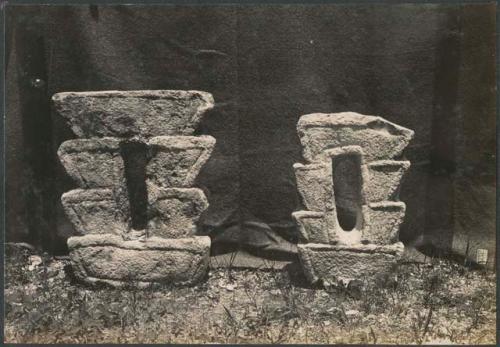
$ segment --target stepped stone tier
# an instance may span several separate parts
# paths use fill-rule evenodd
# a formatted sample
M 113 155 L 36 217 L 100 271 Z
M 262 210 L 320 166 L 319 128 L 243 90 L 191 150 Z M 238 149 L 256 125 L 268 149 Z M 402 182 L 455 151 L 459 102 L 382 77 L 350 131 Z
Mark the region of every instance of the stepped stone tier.
M 364 279 L 391 269 L 403 252 L 403 244 L 398 241 L 398 232 L 405 215 L 405 204 L 399 200 L 399 189 L 402 178 L 410 166 L 408 161 L 401 159 L 402 153 L 414 135 L 413 131 L 392 123 L 382 118 L 350 112 L 331 114 L 318 113 L 305 115 L 300 118 L 297 128 L 306 162 L 294 164 L 297 186 L 305 209 L 291 213 L 302 235 L 298 250 L 305 274 L 312 283 L 321 280 L 328 283 L 348 282 L 354 279 Z
M 62 194 L 61 200 L 64 210 L 79 235 L 68 239 L 71 262 L 77 279 L 89 284 L 106 283 L 118 287 L 133 283 L 143 287 L 156 283 L 183 285 L 194 284 L 207 273 L 210 244 L 210 237 L 196 235 L 196 222 L 209 205 L 203 190 L 193 187 L 196 178 L 202 167 L 209 158 L 215 145 L 215 139 L 210 136 L 193 136 L 194 131 L 207 110 L 213 108 L 214 102 L 211 94 L 198 91 L 157 90 L 152 91 L 111 91 L 58 93 L 53 96 L 54 107 L 66 121 L 78 138 L 63 142 L 58 151 L 60 161 L 78 188 Z

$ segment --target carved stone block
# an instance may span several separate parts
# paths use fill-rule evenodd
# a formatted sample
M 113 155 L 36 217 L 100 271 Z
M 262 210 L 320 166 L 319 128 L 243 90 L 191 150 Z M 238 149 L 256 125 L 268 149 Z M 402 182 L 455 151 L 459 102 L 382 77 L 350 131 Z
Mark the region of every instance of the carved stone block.
M 89 234 L 121 234 L 129 231 L 127 210 L 123 211 L 119 206 L 111 189 L 75 189 L 62 194 L 61 201 L 65 212 L 77 232 L 82 235 Z
M 57 112 L 65 118 L 73 131 L 79 137 L 87 138 L 94 137 L 131 137 L 137 135 L 146 137 L 168 135 L 192 135 L 205 112 L 213 107 L 213 98 L 211 94 L 199 91 L 165 90 L 145 90 L 143 91 L 107 91 L 85 92 L 69 92 L 54 94 L 53 101 Z
M 179 239 L 168 239 L 153 237 L 141 241 L 135 240 L 125 241 L 120 236 L 106 234 L 102 235 L 89 235 L 81 237 L 72 237 L 67 240 L 75 275 L 78 279 L 89 284 L 105 283 L 117 287 L 129 285 L 137 285 L 141 287 L 146 287 L 155 283 L 162 283 L 180 285 L 187 285 L 195 283 L 201 279 L 207 273 L 210 244 L 210 238 L 202 236 Z
M 399 158 L 413 136 L 413 131 L 387 121 L 382 118 L 349 112 L 334 114 L 311 114 L 300 117 L 297 128 L 303 148 L 303 154 L 306 164 L 295 163 L 293 167 L 296 175 L 298 191 L 307 210 L 293 212 L 292 216 L 297 225 L 303 245 L 299 245 L 299 254 L 308 278 L 312 281 L 320 279 L 332 283 L 339 279 L 351 280 L 357 277 L 388 271 L 397 259 L 403 244 L 394 244 L 398 239 L 398 232 L 405 215 L 405 203 L 398 201 L 399 187 L 404 174 L 411 164 Z
M 208 202 L 202 190 L 195 188 L 158 188 L 150 185 L 148 191 L 149 205 L 147 230 L 149 236 L 158 236 L 168 238 L 180 238 L 193 236 L 196 230 L 196 223 L 204 210 L 208 208 Z

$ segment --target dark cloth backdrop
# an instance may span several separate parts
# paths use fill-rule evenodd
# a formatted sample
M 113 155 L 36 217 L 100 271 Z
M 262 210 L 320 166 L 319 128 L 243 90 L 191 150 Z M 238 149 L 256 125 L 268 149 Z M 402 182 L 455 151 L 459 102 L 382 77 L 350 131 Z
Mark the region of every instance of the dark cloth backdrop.
M 191 89 L 208 91 L 214 95 L 216 106 L 207 116 L 199 130 L 218 139 L 214 154 L 200 174 L 197 185 L 208 190 L 210 206 L 200 226 L 200 233 L 210 234 L 216 243 L 228 242 L 255 248 L 279 248 L 287 242 L 295 242 L 297 235 L 290 213 L 300 206 L 291 165 L 302 160 L 296 124 L 300 116 L 307 113 L 352 111 L 380 116 L 414 130 L 417 135 L 405 153 L 413 165 L 402 187 L 401 198 L 407 205 L 407 216 L 399 238 L 406 243 L 432 244 L 443 249 L 451 249 L 457 221 L 456 203 L 467 210 L 468 199 L 456 200 L 456 181 L 465 179 L 466 185 L 494 186 L 495 166 L 495 5 L 376 5 L 171 6 L 8 6 L 7 11 L 7 212 L 7 239 L 31 241 L 55 253 L 65 253 L 65 241 L 74 231 L 62 211 L 59 199 L 62 193 L 74 187 L 57 160 L 56 150 L 63 141 L 75 137 L 62 119 L 51 110 L 50 96 L 65 91 L 160 89 Z M 491 203 L 480 211 L 491 211 Z

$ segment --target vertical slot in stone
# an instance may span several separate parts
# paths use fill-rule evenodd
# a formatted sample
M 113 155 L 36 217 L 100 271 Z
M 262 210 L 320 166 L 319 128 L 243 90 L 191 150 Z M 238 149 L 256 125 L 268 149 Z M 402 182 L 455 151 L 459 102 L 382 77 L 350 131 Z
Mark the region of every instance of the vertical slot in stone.
M 360 155 L 356 153 L 347 153 L 332 157 L 332 176 L 335 195 L 335 202 L 339 226 L 345 231 L 352 231 L 362 220 L 362 186 L 361 159 Z
M 120 143 L 120 150 L 124 164 L 125 177 L 131 214 L 131 227 L 136 230 L 142 230 L 146 228 L 147 224 L 147 212 L 148 200 L 146 182 L 146 166 L 149 160 L 148 152 L 148 148 L 145 143 L 138 140 L 128 140 Z

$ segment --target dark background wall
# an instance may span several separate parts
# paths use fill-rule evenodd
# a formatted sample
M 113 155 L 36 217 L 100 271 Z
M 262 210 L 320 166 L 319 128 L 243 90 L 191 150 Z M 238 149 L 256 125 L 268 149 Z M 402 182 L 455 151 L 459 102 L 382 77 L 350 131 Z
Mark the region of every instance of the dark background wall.
M 468 211 L 476 205 L 467 198 L 456 199 L 458 182 L 475 191 L 477 200 L 486 201 L 472 223 L 464 223 L 467 235 L 485 235 L 494 254 L 494 213 L 495 201 L 491 199 L 495 176 L 495 9 L 493 4 L 469 5 L 379 5 L 179 6 L 8 6 L 7 11 L 8 40 L 7 89 L 7 239 L 37 243 L 54 252 L 65 252 L 65 238 L 74 233 L 63 213 L 59 201 L 60 194 L 74 187 L 55 157 L 58 145 L 74 136 L 58 115 L 51 112 L 50 97 L 55 92 L 121 89 L 197 89 L 212 92 L 217 104 L 205 120 L 198 132 L 213 135 L 217 140 L 216 150 L 199 177 L 198 185 L 208 190 L 210 205 L 199 232 L 211 234 L 215 240 L 263 247 L 286 240 L 294 242 L 297 236 L 290 214 L 300 206 L 291 165 L 301 161 L 301 149 L 295 128 L 299 117 L 305 113 L 353 111 L 380 116 L 414 130 L 417 136 L 406 151 L 412 167 L 403 186 L 401 199 L 407 203 L 407 215 L 400 237 L 406 244 L 432 245 L 441 250 L 451 249 L 457 228 L 457 220 L 471 218 L 455 211 Z

